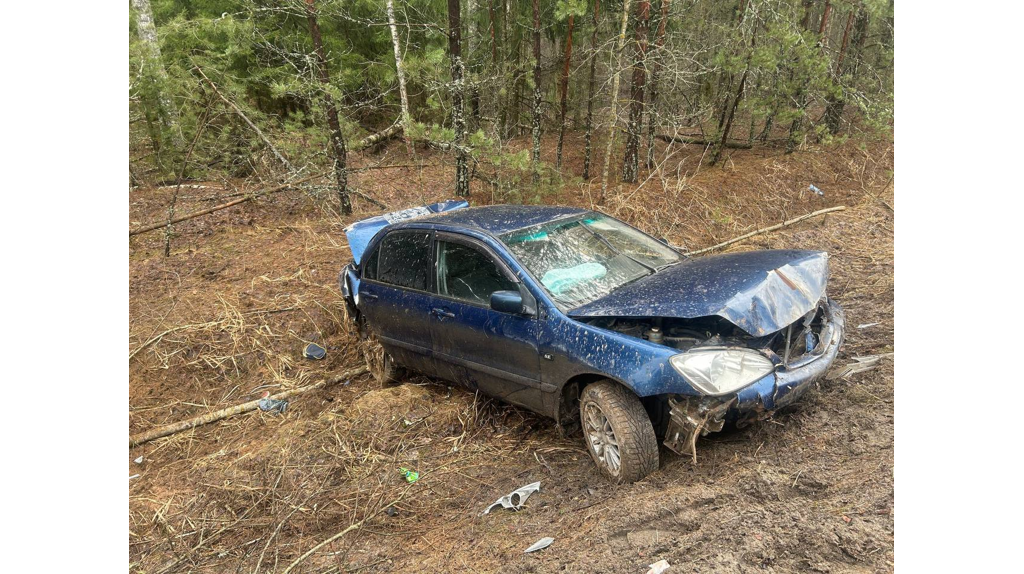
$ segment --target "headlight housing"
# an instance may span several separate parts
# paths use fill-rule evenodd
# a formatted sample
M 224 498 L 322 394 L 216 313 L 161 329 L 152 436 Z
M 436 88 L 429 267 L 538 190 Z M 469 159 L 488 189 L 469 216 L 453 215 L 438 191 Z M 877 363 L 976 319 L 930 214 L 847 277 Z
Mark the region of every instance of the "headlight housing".
M 699 348 L 671 357 L 670 364 L 696 388 L 707 395 L 718 396 L 728 394 L 743 388 L 774 371 L 774 365 L 769 359 L 754 350 L 739 348 Z

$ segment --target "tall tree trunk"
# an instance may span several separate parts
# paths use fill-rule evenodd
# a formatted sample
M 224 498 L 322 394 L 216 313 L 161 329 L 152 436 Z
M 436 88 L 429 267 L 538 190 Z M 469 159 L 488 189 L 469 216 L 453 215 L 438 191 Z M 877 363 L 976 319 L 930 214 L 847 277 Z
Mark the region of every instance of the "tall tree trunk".
M 488 4 L 489 24 L 489 30 L 491 45 L 491 57 L 492 65 L 497 66 L 498 62 L 498 55 L 495 30 L 496 24 L 494 12 L 493 0 L 489 0 Z
M 823 46 L 823 47 L 827 45 L 827 37 L 825 33 L 827 29 L 832 6 L 830 0 L 826 0 L 824 10 L 818 31 L 819 41 L 819 45 Z
M 533 137 L 533 151 L 532 158 L 533 182 L 537 183 L 539 179 L 540 145 L 541 141 L 541 112 L 542 96 L 540 88 L 541 72 L 540 25 L 539 0 L 533 0 L 533 57 L 534 69 L 533 78 L 534 82 L 533 121 L 532 133 Z
M 586 130 L 585 139 L 585 153 L 582 178 L 589 181 L 592 147 L 593 109 L 595 86 L 595 70 L 598 51 L 597 38 L 599 26 L 599 8 L 600 0 L 595 0 L 594 6 L 593 23 L 593 28 L 591 42 L 590 68 L 589 73 L 587 105 Z
M 478 19 L 476 16 L 477 8 L 477 4 L 476 0 L 467 0 L 467 16 L 469 20 L 469 34 L 466 41 L 466 60 L 470 61 L 466 67 L 468 71 L 470 90 L 470 103 L 472 122 L 471 129 L 474 130 L 478 129 L 480 120 L 480 96 L 478 83 L 479 79 L 478 68 L 474 63 L 477 59 L 473 49 L 473 41 L 479 41 L 479 28 Z
M 321 34 L 316 14 L 315 0 L 306 0 L 307 18 L 314 46 L 318 64 L 319 80 L 324 88 L 321 94 L 321 98 L 326 111 L 330 133 L 331 146 L 335 157 L 334 167 L 338 190 L 341 215 L 348 215 L 352 213 L 352 208 L 350 196 L 347 186 L 347 151 L 334 101 L 328 89 L 330 82 L 326 55 L 322 43 Z
M 855 76 L 856 64 L 859 59 L 867 35 L 868 15 L 866 9 L 861 5 L 857 12 L 853 30 L 852 43 L 855 56 L 847 60 L 846 55 L 851 24 L 849 19 L 844 33 L 842 47 L 837 60 L 836 71 L 837 81 L 842 92 L 838 97 L 830 98 L 826 108 L 825 117 L 826 126 L 832 134 L 838 133 L 841 119 L 845 105 L 846 75 L 851 72 L 850 82 Z M 855 17 L 852 10 L 849 18 Z
M 556 169 L 561 169 L 564 136 L 566 127 L 566 116 L 567 106 L 566 102 L 570 67 L 572 52 L 572 38 L 574 23 L 574 15 L 570 13 L 568 21 L 568 29 L 566 34 L 564 64 L 560 88 L 560 126 L 556 156 Z
M 719 159 L 721 152 L 728 140 L 731 130 L 733 121 L 737 107 L 743 96 L 743 92 L 750 67 L 750 57 L 748 57 L 747 63 L 738 86 L 736 93 L 732 100 L 731 106 L 728 107 L 728 112 L 726 122 L 720 136 L 717 141 L 710 159 L 710 165 L 715 165 Z
M 614 54 L 613 77 L 613 84 L 611 94 L 611 108 L 609 114 L 609 130 L 602 174 L 602 188 L 600 198 L 603 202 L 606 196 L 609 177 L 609 171 L 611 156 L 615 138 L 618 111 L 617 106 L 619 93 L 621 60 L 622 52 L 624 46 L 631 0 L 624 0 L 622 14 L 620 30 L 618 35 Z
M 787 142 L 786 153 L 791 153 L 794 151 L 802 137 L 802 128 L 807 102 L 806 92 L 801 88 L 798 92 L 797 98 L 798 102 L 798 115 L 793 121 L 791 125 L 789 137 Z M 825 40 L 823 36 L 828 26 L 828 21 L 831 10 L 831 4 L 830 0 L 826 0 L 825 6 L 819 26 L 817 42 L 819 46 L 823 46 Z M 805 27 L 809 27 L 810 17 L 809 17 L 811 2 L 805 2 L 804 6 L 807 11 L 803 22 Z
M 464 66 L 461 53 L 461 37 L 460 0 L 448 0 L 449 29 L 448 33 L 452 80 L 453 124 L 455 135 L 456 163 L 456 195 L 462 197 L 469 197 L 469 177 L 465 142 L 466 128 L 464 102 L 465 81 L 464 76 Z
M 646 78 L 646 61 L 649 14 L 650 4 L 649 0 L 640 0 L 637 5 L 636 41 L 635 39 L 633 74 L 630 96 L 631 101 L 627 129 L 627 135 L 622 174 L 622 182 L 635 183 L 638 178 L 640 141 L 644 108 L 644 93 Z
M 671 0 L 662 0 L 660 18 L 655 38 L 654 55 L 651 67 L 651 75 L 647 108 L 648 126 L 647 151 L 646 166 L 649 170 L 654 168 L 654 147 L 655 125 L 657 110 L 658 83 L 662 65 L 662 52 L 665 41 L 665 34 Z
M 162 61 L 162 56 L 151 7 L 150 0 L 130 0 L 136 11 L 138 33 L 144 49 L 143 58 L 144 64 L 151 70 L 149 78 L 144 78 L 143 81 L 152 81 L 151 91 L 155 96 L 155 101 L 150 103 L 155 107 L 155 115 L 164 129 L 171 130 L 173 144 L 176 149 L 182 147 L 178 125 L 178 116 L 176 108 L 168 97 L 166 91 L 168 80 L 166 69 Z M 159 151 L 162 142 L 158 139 L 153 141 L 155 151 Z
M 413 151 L 412 143 L 409 135 L 411 132 L 411 118 L 408 101 L 403 60 L 399 40 L 394 12 L 394 0 L 386 0 L 386 7 L 388 19 L 393 45 L 400 96 L 401 108 L 401 119 L 403 130 L 403 138 L 406 144 L 407 149 L 411 154 Z

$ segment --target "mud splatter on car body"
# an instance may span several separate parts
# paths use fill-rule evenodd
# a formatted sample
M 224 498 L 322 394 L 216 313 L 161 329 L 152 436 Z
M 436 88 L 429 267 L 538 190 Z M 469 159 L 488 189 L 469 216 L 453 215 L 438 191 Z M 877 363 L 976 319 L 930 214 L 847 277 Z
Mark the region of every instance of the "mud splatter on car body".
M 554 418 L 562 427 L 587 426 L 579 404 L 586 386 L 606 379 L 624 388 L 641 403 L 654 433 L 672 450 L 696 457 L 696 437 L 719 430 L 728 420 L 744 425 L 796 400 L 830 367 L 842 345 L 846 321 L 841 306 L 827 297 L 828 254 L 820 251 L 766 250 L 689 259 L 666 244 L 606 215 L 579 208 L 544 206 L 490 206 L 469 208 L 467 202 L 446 202 L 363 220 L 346 229 L 354 260 L 342 270 L 339 280 L 351 315 L 379 338 L 389 357 L 402 366 L 457 383 Z M 608 431 L 591 435 L 612 441 L 618 452 L 623 432 L 612 421 L 598 418 Z M 588 437 L 595 460 L 602 460 Z

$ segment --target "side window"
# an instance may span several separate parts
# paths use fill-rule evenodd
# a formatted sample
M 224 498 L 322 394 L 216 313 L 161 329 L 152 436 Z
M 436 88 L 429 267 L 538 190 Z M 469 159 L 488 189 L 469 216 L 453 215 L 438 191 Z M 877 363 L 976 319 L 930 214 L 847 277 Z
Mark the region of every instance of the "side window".
M 367 257 L 363 263 L 362 277 L 366 279 L 377 280 L 378 260 L 378 255 L 381 249 L 378 247 Z
M 491 294 L 496 291 L 505 290 L 518 291 L 518 285 L 503 274 L 489 255 L 477 249 L 460 243 L 438 241 L 438 293 L 476 304 L 489 305 Z
M 431 267 L 430 248 L 430 234 L 426 232 L 392 232 L 384 238 L 379 249 L 376 272 L 378 281 L 403 287 L 426 291 L 429 286 L 429 276 Z

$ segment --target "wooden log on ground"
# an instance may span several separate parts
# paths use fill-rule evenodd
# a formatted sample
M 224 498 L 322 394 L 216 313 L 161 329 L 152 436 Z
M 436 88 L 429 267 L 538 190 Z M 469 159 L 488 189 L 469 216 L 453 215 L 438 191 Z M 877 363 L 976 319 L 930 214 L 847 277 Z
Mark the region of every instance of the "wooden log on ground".
M 845 210 L 845 205 L 820 210 L 791 219 L 779 224 L 753 231 L 735 238 L 704 249 L 685 253 L 688 256 L 701 254 L 734 244 L 754 236 L 774 231 L 817 216 Z
M 250 201 L 261 196 L 286 190 L 298 184 L 306 182 L 320 176 L 320 174 L 316 174 L 288 183 L 283 184 L 266 190 L 259 191 L 236 200 L 215 206 L 211 208 L 185 215 L 167 222 L 149 225 L 129 232 L 130 237 L 148 232 L 190 219 L 198 217 Z
M 252 411 L 258 408 L 259 399 L 212 412 L 195 418 L 166 425 L 137 434 L 129 437 L 129 446 L 134 447 L 147 442 L 186 430 L 221 420 L 236 415 Z M 367 373 L 368 369 L 364 366 L 343 373 L 335 378 L 321 381 L 313 384 L 285 391 L 268 397 L 275 400 L 280 400 L 328 386 L 359 375 Z
M 404 131 L 400 120 L 386 129 L 371 135 L 350 146 L 353 151 L 372 146 L 386 140 L 396 136 Z
M 654 136 L 663 141 L 671 143 L 682 143 L 706 146 L 712 145 L 716 142 L 706 140 L 702 138 L 686 136 L 674 136 L 659 134 Z M 747 143 L 731 142 L 726 141 L 723 146 L 727 148 L 738 149 L 752 149 L 752 145 Z

